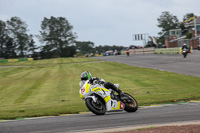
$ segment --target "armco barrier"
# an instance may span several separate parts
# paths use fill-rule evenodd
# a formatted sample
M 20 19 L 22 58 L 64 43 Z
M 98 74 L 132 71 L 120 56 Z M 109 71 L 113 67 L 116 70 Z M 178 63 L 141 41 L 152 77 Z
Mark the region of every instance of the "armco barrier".
M 0 63 L 7 62 L 11 62 L 24 61 L 32 61 L 34 59 L 32 58 L 22 58 L 18 59 L 10 59 L 0 60 Z
M 28 58 L 28 61 L 33 61 L 33 58 Z
M 0 63 L 4 62 L 8 62 L 8 60 L 0 60 Z
M 8 62 L 17 62 L 19 60 L 17 59 L 8 59 Z
M 28 58 L 21 58 L 17 61 L 28 61 Z

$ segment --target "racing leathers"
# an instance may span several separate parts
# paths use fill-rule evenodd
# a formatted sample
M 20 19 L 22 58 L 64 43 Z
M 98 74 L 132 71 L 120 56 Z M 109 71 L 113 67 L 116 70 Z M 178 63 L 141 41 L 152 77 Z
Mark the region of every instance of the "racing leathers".
M 105 88 L 114 90 L 115 91 L 121 96 L 119 97 L 123 96 L 124 93 L 120 90 L 117 86 L 110 82 L 105 82 L 105 80 L 103 79 L 101 79 L 97 77 L 93 77 L 89 80 L 92 85 L 95 80 L 96 80 L 104 85 Z

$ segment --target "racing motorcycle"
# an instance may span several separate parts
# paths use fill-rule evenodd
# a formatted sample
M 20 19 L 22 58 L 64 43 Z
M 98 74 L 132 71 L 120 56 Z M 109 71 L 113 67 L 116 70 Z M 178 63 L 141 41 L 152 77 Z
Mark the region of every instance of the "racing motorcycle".
M 183 57 L 186 58 L 187 54 L 187 49 L 185 47 L 182 51 Z
M 134 97 L 133 98 L 130 94 L 126 93 L 121 97 L 118 95 L 114 94 L 115 92 L 111 89 L 107 89 L 102 85 L 104 84 L 96 80 L 91 84 L 89 80 L 88 80 L 84 82 L 80 81 L 82 82 L 79 83 L 80 87 L 79 93 L 81 98 L 84 100 L 87 107 L 90 111 L 97 115 L 104 115 L 106 112 L 111 111 L 122 111 L 124 110 L 128 112 L 133 112 L 137 111 L 138 107 L 138 104 Z M 119 87 L 119 84 L 114 84 L 118 87 Z

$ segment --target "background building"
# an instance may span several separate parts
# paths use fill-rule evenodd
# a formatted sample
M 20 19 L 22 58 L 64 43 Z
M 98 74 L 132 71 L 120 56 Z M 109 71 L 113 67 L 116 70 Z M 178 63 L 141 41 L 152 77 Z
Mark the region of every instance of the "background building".
M 167 48 L 176 47 L 181 47 L 183 43 L 185 43 L 189 46 L 192 46 L 192 48 L 196 49 L 200 43 L 200 17 L 198 17 L 192 21 L 188 23 L 185 23 L 184 25 L 184 29 L 173 29 L 169 30 L 169 37 L 168 35 L 165 39 L 165 44 Z

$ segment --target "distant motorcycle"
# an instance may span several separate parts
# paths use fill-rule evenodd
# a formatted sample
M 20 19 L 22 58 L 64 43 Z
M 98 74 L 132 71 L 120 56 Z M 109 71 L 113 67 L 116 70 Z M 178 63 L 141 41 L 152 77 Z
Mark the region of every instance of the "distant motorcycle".
M 79 90 L 80 97 L 84 100 L 87 107 L 90 111 L 97 115 L 103 115 L 107 112 L 105 111 L 122 110 L 122 111 L 124 110 L 128 112 L 133 112 L 137 111 L 138 107 L 137 101 L 131 95 L 127 93 L 124 93 L 124 96 L 120 97 L 119 95 L 115 95 L 113 90 L 111 89 L 107 89 L 99 82 L 95 80 L 92 84 L 91 84 L 89 80 L 88 80 L 83 83 L 82 81 L 79 83 L 80 87 L 80 92 Z M 119 84 L 114 84 L 117 85 Z
M 126 51 L 127 56 L 129 56 L 130 52 L 131 51 Z
M 186 58 L 187 54 L 188 53 L 186 48 L 185 47 L 182 51 L 183 57 Z

